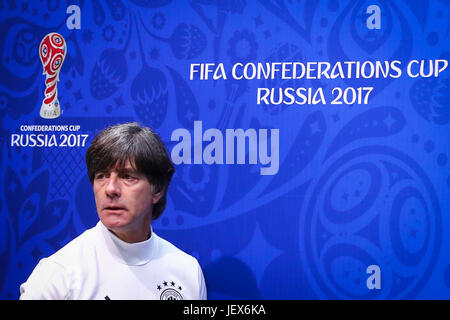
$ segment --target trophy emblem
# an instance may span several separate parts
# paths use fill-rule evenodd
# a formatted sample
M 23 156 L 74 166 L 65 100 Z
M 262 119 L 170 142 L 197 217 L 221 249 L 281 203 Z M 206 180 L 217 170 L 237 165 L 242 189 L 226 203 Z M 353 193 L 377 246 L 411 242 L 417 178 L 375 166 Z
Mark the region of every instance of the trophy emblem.
M 39 47 L 39 54 L 43 67 L 43 74 L 46 75 L 45 86 L 46 84 L 45 94 L 40 111 L 40 117 L 48 119 L 53 119 L 60 116 L 61 112 L 57 94 L 57 83 L 59 80 L 59 73 L 67 52 L 67 47 L 64 39 L 59 33 L 48 33 L 42 40 Z

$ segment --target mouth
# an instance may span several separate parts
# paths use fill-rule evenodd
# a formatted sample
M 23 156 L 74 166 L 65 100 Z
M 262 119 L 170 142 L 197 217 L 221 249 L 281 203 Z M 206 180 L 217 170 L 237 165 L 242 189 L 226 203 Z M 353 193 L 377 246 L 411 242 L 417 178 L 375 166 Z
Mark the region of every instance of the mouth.
M 113 211 L 114 212 L 126 210 L 126 208 L 122 206 L 112 205 L 107 205 L 109 206 L 105 206 L 104 205 L 103 210 L 109 211 Z

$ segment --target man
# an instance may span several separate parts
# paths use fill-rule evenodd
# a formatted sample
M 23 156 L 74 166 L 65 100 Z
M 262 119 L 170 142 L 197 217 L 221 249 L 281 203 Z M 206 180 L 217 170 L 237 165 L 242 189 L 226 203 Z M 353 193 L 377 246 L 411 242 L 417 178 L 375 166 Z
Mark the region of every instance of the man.
M 160 138 L 148 128 L 140 126 L 136 123 L 127 123 L 110 127 L 99 133 L 87 150 L 86 157 L 88 175 L 93 186 L 97 210 L 100 220 L 94 228 L 87 230 L 53 255 L 40 261 L 26 282 L 20 286 L 21 299 L 206 299 L 206 290 L 203 274 L 197 260 L 156 235 L 151 228 L 151 221 L 157 219 L 165 209 L 167 190 L 174 171 L 174 167 Z

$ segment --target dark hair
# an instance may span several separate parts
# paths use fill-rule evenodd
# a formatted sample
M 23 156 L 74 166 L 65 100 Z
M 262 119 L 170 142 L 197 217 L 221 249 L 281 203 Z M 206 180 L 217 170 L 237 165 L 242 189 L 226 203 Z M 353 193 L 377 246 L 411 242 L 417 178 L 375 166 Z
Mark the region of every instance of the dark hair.
M 153 206 L 152 220 L 156 220 L 162 213 L 166 206 L 166 197 L 169 184 L 175 170 L 167 151 L 162 141 L 159 136 L 147 127 L 142 127 L 136 122 L 115 125 L 102 130 L 94 139 L 86 153 L 86 162 L 89 179 L 93 183 L 95 175 L 99 172 L 111 169 L 116 166 L 120 168 L 124 167 L 128 161 L 135 166 L 136 170 L 144 174 L 148 180 L 155 188 L 155 192 L 162 192 L 161 200 Z

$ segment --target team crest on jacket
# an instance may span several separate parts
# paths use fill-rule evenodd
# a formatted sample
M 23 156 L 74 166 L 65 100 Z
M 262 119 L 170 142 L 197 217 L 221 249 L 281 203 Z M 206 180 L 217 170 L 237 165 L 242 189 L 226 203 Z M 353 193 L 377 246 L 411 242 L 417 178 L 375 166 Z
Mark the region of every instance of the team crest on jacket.
M 178 286 L 174 281 L 163 281 L 161 284 L 157 285 L 157 290 L 162 293 L 160 295 L 160 300 L 183 300 L 183 297 L 181 293 L 182 292 L 182 288 L 179 284 Z

